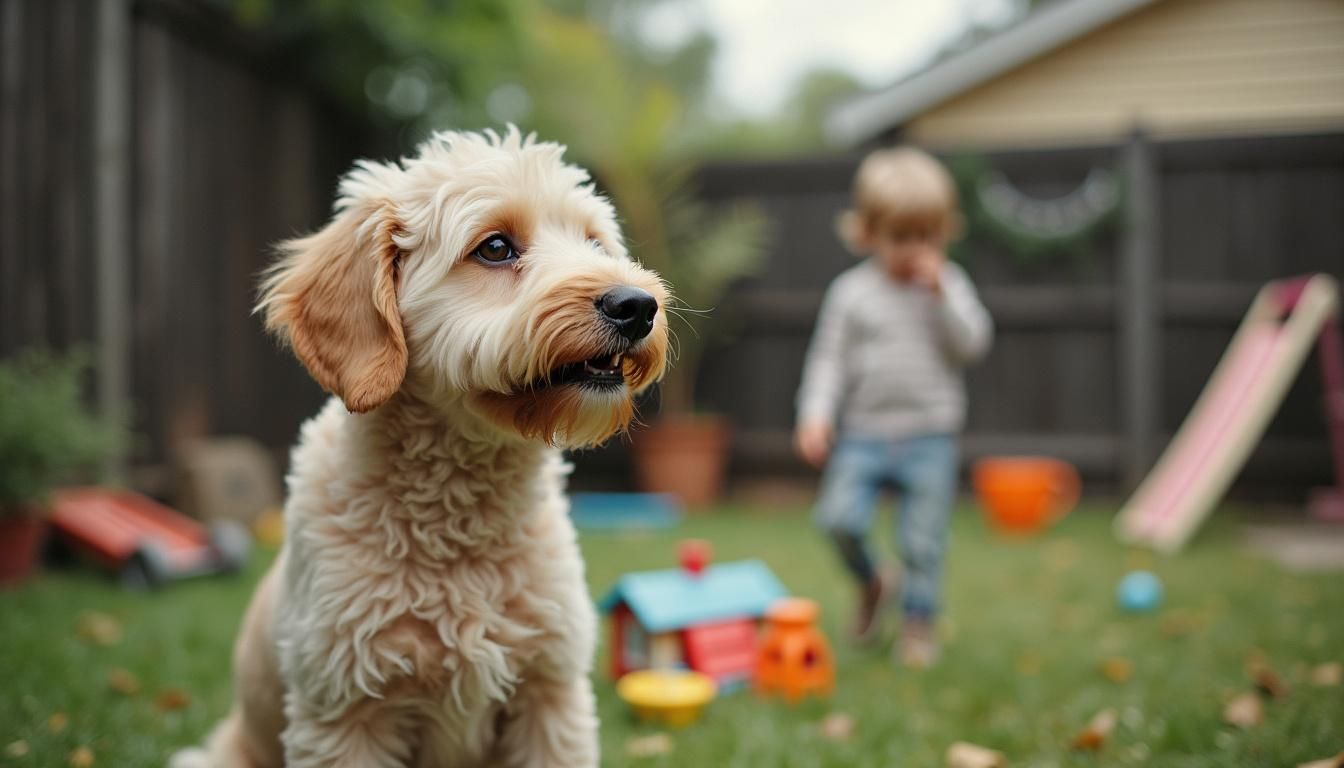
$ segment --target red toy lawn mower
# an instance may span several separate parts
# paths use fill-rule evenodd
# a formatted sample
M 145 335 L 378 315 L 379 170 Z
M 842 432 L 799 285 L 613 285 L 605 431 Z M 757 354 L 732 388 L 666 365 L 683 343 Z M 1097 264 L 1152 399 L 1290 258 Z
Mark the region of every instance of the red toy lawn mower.
M 60 491 L 53 500 L 51 518 L 53 545 L 58 551 L 88 560 L 114 573 L 125 587 L 140 590 L 155 588 L 168 582 L 201 575 L 239 571 L 246 562 L 251 542 L 249 533 L 240 525 L 227 520 L 205 525 L 138 493 L 104 488 L 77 488 Z

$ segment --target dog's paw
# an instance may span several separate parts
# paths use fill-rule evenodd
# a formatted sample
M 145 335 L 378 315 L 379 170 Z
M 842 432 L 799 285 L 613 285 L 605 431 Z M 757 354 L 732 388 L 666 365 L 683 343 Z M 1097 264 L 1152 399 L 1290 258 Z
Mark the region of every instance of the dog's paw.
M 212 768 L 209 755 L 204 749 L 194 747 L 181 750 L 173 754 L 168 761 L 167 768 Z

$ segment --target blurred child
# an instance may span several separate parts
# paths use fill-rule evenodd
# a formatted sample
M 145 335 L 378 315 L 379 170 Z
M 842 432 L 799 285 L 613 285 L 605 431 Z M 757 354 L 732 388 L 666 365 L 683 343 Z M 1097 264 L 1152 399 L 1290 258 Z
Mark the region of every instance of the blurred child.
M 958 437 L 967 411 L 962 369 L 984 355 L 992 342 L 992 322 L 963 269 L 945 259 L 945 248 L 958 232 L 960 219 L 953 180 L 932 156 L 909 147 L 875 151 L 862 162 L 853 184 L 854 209 L 840 217 L 840 234 L 851 250 L 869 257 L 837 277 L 827 289 L 806 359 L 798 401 L 798 422 L 794 439 L 797 454 L 814 467 L 825 467 L 815 513 L 818 525 L 829 535 L 859 586 L 859 604 L 853 632 L 860 643 L 879 633 L 881 607 L 896 587 L 895 569 L 879 566 L 866 542 L 879 490 L 889 488 L 898 493 L 897 541 L 903 570 L 902 606 L 904 617 L 896 654 L 907 666 L 929 667 L 939 656 L 934 624 L 938 613 L 946 533 L 958 483 Z

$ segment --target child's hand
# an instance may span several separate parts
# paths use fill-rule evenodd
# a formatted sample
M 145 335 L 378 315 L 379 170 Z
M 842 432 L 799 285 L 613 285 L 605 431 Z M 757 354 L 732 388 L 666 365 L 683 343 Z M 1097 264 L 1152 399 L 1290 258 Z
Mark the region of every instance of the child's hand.
M 799 424 L 795 431 L 794 440 L 794 447 L 799 457 L 815 468 L 823 467 L 828 457 L 834 441 L 834 428 L 826 421 L 810 421 Z
M 942 292 L 941 277 L 945 257 L 941 251 L 934 249 L 926 249 L 913 258 L 910 267 L 910 280 L 915 284 L 925 288 L 936 296 L 941 296 Z

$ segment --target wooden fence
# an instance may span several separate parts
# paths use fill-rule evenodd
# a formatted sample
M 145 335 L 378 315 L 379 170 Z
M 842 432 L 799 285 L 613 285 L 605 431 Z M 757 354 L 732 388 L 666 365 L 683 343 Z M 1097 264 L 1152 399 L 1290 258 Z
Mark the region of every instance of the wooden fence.
M 1098 490 L 1121 490 L 1143 476 L 1193 403 L 1257 290 L 1267 280 L 1312 271 L 1344 275 L 1344 134 L 1293 137 L 1186 141 L 992 154 L 985 159 L 1027 193 L 1048 197 L 1072 190 L 1094 166 L 1118 170 L 1128 182 L 1127 209 L 1118 226 L 1098 236 L 1086 254 L 1023 261 L 984 233 L 972 233 L 965 262 L 996 322 L 997 340 L 989 358 L 969 373 L 970 409 L 966 443 L 967 457 L 1006 452 L 1042 452 L 1075 461 Z M 740 285 L 718 314 L 736 335 L 707 356 L 700 385 L 705 407 L 730 414 L 738 425 L 734 476 L 797 475 L 801 467 L 791 455 L 789 435 L 802 360 L 824 286 L 853 261 L 833 237 L 833 217 L 848 204 L 848 188 L 858 157 L 719 164 L 702 169 L 701 194 L 716 203 L 744 200 L 760 206 L 773 222 L 773 237 L 764 273 Z M 1305 487 L 1330 481 L 1318 371 L 1311 360 L 1240 478 L 1240 491 L 1297 500 Z
M 282 454 L 323 396 L 294 361 L 265 337 L 249 312 L 257 271 L 266 263 L 269 243 L 320 223 L 329 208 L 336 177 L 373 137 L 206 4 L 181 0 L 6 0 L 0 4 L 0 357 L 30 344 L 94 344 L 101 354 L 98 390 L 105 400 L 129 399 L 142 440 L 133 462 L 156 466 L 183 440 L 206 434 L 251 434 Z M 972 237 L 967 265 L 999 326 L 990 358 L 970 373 L 969 457 L 998 452 L 1044 452 L 1075 461 L 1097 488 L 1122 488 L 1145 471 L 1193 403 L 1257 288 L 1266 280 L 1314 270 L 1344 276 L 1344 134 L 1293 137 L 1189 141 L 992 154 L 987 160 L 1029 194 L 1052 195 L 1070 190 L 1095 166 L 1119 168 L 1131 182 L 1126 224 L 1096 239 L 1091 250 L 1072 259 L 1017 260 L 990 237 Z M 715 316 L 733 335 L 709 351 L 699 384 L 703 406 L 729 414 L 737 425 L 734 477 L 803 476 L 788 446 L 799 371 L 822 291 L 831 278 L 853 263 L 832 234 L 833 216 L 845 206 L 856 157 L 711 164 L 699 172 L 701 195 L 714 204 L 746 199 L 760 206 L 774 222 L 767 266 L 760 275 L 739 285 Z M 1297 500 L 1305 487 L 1330 480 L 1315 361 L 1300 377 L 1241 478 L 1243 490 Z M 628 485 L 626 448 L 619 445 L 578 456 L 577 485 Z
M 291 358 L 264 335 L 250 312 L 256 274 L 267 261 L 269 244 L 320 223 L 330 208 L 337 174 L 346 168 L 364 140 L 360 130 L 208 4 L 167 0 L 5 0 L 0 10 L 0 357 L 35 344 L 61 348 L 80 343 L 99 350 L 101 396 L 129 402 L 139 440 L 134 464 L 157 466 L 181 440 L 216 433 L 253 435 L 281 451 L 293 440 L 298 422 L 314 411 L 323 396 Z

